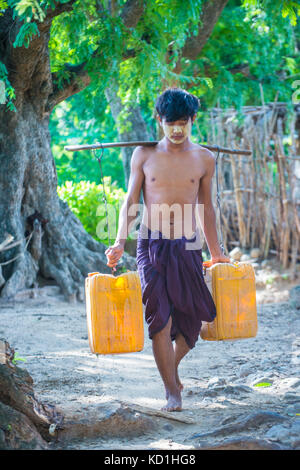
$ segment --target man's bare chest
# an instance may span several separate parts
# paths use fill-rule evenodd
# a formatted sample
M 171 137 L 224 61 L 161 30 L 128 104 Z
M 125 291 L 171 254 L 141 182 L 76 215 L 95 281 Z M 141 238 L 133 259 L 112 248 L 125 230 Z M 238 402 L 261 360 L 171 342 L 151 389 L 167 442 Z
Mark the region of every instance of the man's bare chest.
M 187 159 L 189 158 L 182 159 L 176 158 L 172 159 L 164 158 L 160 159 L 154 158 L 145 164 L 143 169 L 145 177 L 144 185 L 148 188 L 162 187 L 169 188 L 198 188 L 200 180 L 205 172 L 204 166 L 194 158 Z

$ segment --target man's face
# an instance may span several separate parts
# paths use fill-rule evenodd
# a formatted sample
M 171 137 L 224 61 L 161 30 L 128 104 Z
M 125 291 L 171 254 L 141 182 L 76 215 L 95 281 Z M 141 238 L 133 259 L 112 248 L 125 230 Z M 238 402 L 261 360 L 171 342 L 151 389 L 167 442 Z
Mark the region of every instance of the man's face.
M 192 123 L 192 119 L 190 118 L 183 118 L 173 122 L 167 122 L 165 118 L 160 121 L 165 135 L 172 143 L 176 144 L 180 144 L 184 142 L 187 138 L 191 136 Z

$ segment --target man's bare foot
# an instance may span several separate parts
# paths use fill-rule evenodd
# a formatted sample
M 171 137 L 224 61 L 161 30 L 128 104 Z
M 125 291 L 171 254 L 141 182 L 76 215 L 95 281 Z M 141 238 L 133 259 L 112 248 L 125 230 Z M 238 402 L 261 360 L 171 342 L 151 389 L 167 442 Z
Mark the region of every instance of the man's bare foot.
M 180 391 L 182 391 L 184 387 L 179 378 L 178 371 L 177 369 L 175 374 L 176 378 L 176 383 Z
M 168 396 L 167 401 L 167 405 L 160 409 L 163 411 L 170 411 L 168 412 L 175 411 L 181 411 L 182 409 L 182 405 L 181 392 L 178 388 L 177 392 L 171 394 L 171 393 L 167 391 Z
M 176 384 L 178 388 L 180 391 L 181 392 L 184 388 L 184 387 L 179 378 L 178 371 L 176 371 Z M 169 392 L 166 388 L 166 398 L 168 401 L 169 396 Z

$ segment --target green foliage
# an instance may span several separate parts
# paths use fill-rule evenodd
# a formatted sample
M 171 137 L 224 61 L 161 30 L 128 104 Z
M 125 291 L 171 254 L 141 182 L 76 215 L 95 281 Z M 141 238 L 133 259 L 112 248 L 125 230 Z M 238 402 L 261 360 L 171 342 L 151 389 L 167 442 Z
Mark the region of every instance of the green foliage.
M 266 285 L 272 285 L 275 281 L 275 277 L 273 276 L 269 276 L 266 281 Z
M 17 18 L 25 22 L 29 22 L 33 19 L 41 22 L 45 19 L 46 13 L 48 9 L 53 9 L 60 3 L 62 4 L 67 2 L 69 0 L 6 0 L 8 6 L 13 9 L 14 18 Z M 0 0 L 0 9 L 1 7 L 1 1 L 3 4 L 3 0 Z
M 103 188 L 103 185 L 97 185 L 93 182 L 86 181 L 82 181 L 75 183 L 71 181 L 67 181 L 64 185 L 58 187 L 58 194 L 61 199 L 68 203 L 70 208 L 79 219 L 87 232 L 97 240 L 108 245 L 108 233 L 106 223 L 106 218 Z M 110 232 L 110 241 L 116 237 L 119 214 L 125 196 L 125 192 L 121 189 L 117 188 L 116 184 L 111 184 L 111 177 L 104 177 L 104 187 L 107 200 L 108 216 L 108 221 Z M 102 228 L 103 237 L 99 237 Z
M 8 0 L 10 5 L 14 7 L 14 11 L 15 17 L 17 16 L 27 22 L 31 21 L 33 18 L 40 21 L 43 21 L 45 17 L 45 13 L 42 8 L 40 4 L 44 4 L 48 2 L 40 2 L 37 0 L 22 0 L 18 1 L 12 0 Z
M 107 103 L 102 99 L 92 90 L 87 89 L 58 105 L 51 116 L 50 125 L 50 130 L 52 137 L 52 149 L 54 156 L 57 169 L 58 181 L 59 185 L 63 185 L 68 180 L 72 180 L 77 183 L 84 179 L 98 184 L 100 181 L 100 170 L 99 165 L 94 155 L 90 151 L 68 152 L 63 149 L 65 145 L 74 145 L 87 143 L 117 141 L 117 132 Z M 121 152 L 121 149 L 106 149 L 101 160 L 104 176 L 110 176 L 113 183 L 125 190 L 125 183 Z
M 12 100 L 15 98 L 15 92 L 8 79 L 8 73 L 6 68 L 4 64 L 0 61 L 0 81 L 4 81 L 5 85 L 6 105 L 8 109 L 12 111 L 16 111 L 16 109 L 14 105 Z
M 8 6 L 7 1 L 3 0 L 0 0 L 0 16 L 2 16 L 4 12 L 4 11 Z
M 89 153 L 83 152 L 73 155 L 62 150 L 65 144 L 116 140 L 117 133 L 104 98 L 104 90 L 110 83 L 112 76 L 118 83 L 123 107 L 119 119 L 120 131 L 130 131 L 131 124 L 128 119 L 128 107 L 138 105 L 150 129 L 154 129 L 155 124 L 153 114 L 155 98 L 162 89 L 162 84 L 179 78 L 179 83 L 201 99 L 202 108 L 198 116 L 199 125 L 205 138 L 207 124 L 205 110 L 215 105 L 218 98 L 222 107 L 234 106 L 238 108 L 246 104 L 261 104 L 259 82 L 263 82 L 265 101 L 273 100 L 278 90 L 282 101 L 290 98 L 290 84 L 288 80 L 279 81 L 278 73 L 285 70 L 290 74 L 300 70 L 298 54 L 290 54 L 295 48 L 295 38 L 290 24 L 277 12 L 272 9 L 270 2 L 259 2 L 259 8 L 254 9 L 250 1 L 242 7 L 240 2 L 233 2 L 224 11 L 200 57 L 195 62 L 181 58 L 182 71 L 179 76 L 172 71 L 187 37 L 195 34 L 203 2 L 187 1 L 183 9 L 181 1 L 160 0 L 147 2 L 146 12 L 135 28 L 127 29 L 122 26 L 119 17 L 111 17 L 104 6 L 103 13 L 99 15 L 92 4 L 86 2 L 75 4 L 73 15 L 63 14 L 54 20 L 50 39 L 51 67 L 56 74 L 56 84 L 60 87 L 71 75 L 64 68 L 65 63 L 76 64 L 85 60 L 92 77 L 92 84 L 85 90 L 58 107 L 51 117 L 51 132 L 53 139 L 53 147 L 60 185 L 67 179 L 82 178 L 97 182 L 98 178 Z M 108 150 L 104 160 L 104 173 L 110 175 L 125 190 L 120 151 Z M 241 63 L 249 66 L 250 76 L 231 72 L 233 68 Z M 122 54 L 127 48 L 137 51 L 135 57 L 121 61 Z M 172 54 L 167 65 L 165 53 L 168 46 L 172 45 Z M 91 54 L 99 48 L 101 54 L 91 59 Z M 63 117 L 58 116 L 63 107 Z
M 12 363 L 16 365 L 17 363 L 17 361 L 23 362 L 27 362 L 27 360 L 26 359 L 19 356 L 18 352 L 16 352 L 15 351 L 14 356 L 12 360 Z
M 28 48 L 31 40 L 34 35 L 38 35 L 39 37 L 39 31 L 37 26 L 36 23 L 26 23 L 22 25 L 14 43 L 14 47 L 18 47 L 25 46 L 25 48 Z
M 298 1 L 292 0 L 243 0 L 242 4 L 245 7 L 249 7 L 257 11 L 263 8 L 263 9 L 272 7 L 276 8 L 280 11 L 281 9 L 281 14 L 283 18 L 289 17 L 292 26 L 296 26 L 297 22 L 297 18 L 300 14 L 300 5 Z
M 178 59 L 180 51 L 188 37 L 196 33 L 203 1 L 198 1 L 189 0 L 185 1 L 183 9 L 181 0 L 166 0 L 149 2 L 142 19 L 131 33 L 127 48 L 137 50 L 138 54 L 134 57 L 121 63 L 118 71 L 119 95 L 124 106 L 123 111 L 125 117 L 128 106 L 145 102 L 153 102 L 157 93 L 161 90 L 162 84 L 178 78 L 182 85 L 186 88 L 193 80 L 199 87 L 206 77 L 192 77 L 184 71 L 179 75 L 174 74 L 173 69 Z M 166 52 L 169 48 L 173 52 L 166 62 Z
M 57 106 L 51 116 L 50 129 L 52 137 L 52 148 L 56 164 L 59 185 L 71 180 L 77 183 L 82 179 L 99 183 L 99 165 L 89 152 L 64 152 L 64 145 L 117 140 L 116 127 L 103 91 L 115 81 L 118 85 L 118 94 L 122 102 L 122 110 L 119 117 L 120 131 L 130 131 L 130 123 L 128 119 L 129 107 L 139 106 L 149 129 L 155 129 L 153 114 L 155 99 L 167 84 L 176 82 L 200 98 L 202 107 L 198 115 L 198 123 L 203 144 L 206 140 L 208 123 L 206 110 L 218 103 L 224 108 L 234 106 L 239 109 L 244 105 L 261 105 L 260 83 L 263 87 L 265 102 L 274 101 L 277 92 L 279 101 L 292 101 L 292 88 L 295 76 L 300 75 L 300 57 L 298 53 L 300 30 L 298 18 L 300 11 L 299 1 L 293 0 L 231 0 L 226 6 L 209 39 L 196 60 L 191 60 L 181 57 L 181 51 L 188 38 L 196 35 L 200 24 L 201 12 L 206 0 L 152 0 L 145 2 L 145 11 L 135 28 L 126 28 L 122 22 L 120 14 L 126 0 L 109 1 L 105 0 L 81 0 L 74 3 L 72 13 L 66 11 L 53 19 L 49 44 L 51 71 L 55 73 L 54 86 L 61 88 L 70 81 L 72 75 L 66 64 L 75 65 L 84 63 L 91 78 L 91 84 L 84 90 Z M 43 21 L 47 12 L 67 0 L 0 0 L 0 13 L 6 8 L 12 8 L 15 20 L 19 20 L 21 25 L 13 47 L 30 47 L 30 41 L 39 34 L 38 24 Z M 103 160 L 103 171 L 120 187 L 125 189 L 121 154 L 120 150 L 113 149 L 105 152 Z M 0 65 L 0 79 L 5 80 L 8 108 L 13 109 L 13 91 L 7 79 L 7 70 Z M 124 51 L 134 51 L 133 55 L 124 60 Z M 181 68 L 180 74 L 174 73 L 179 61 Z M 194 127 L 193 136 L 196 142 L 199 137 Z M 112 4 L 115 10 L 113 15 L 108 9 Z
M 297 52 L 297 37 L 299 37 L 299 24 L 295 31 L 290 23 L 282 17 L 279 6 L 279 2 L 275 0 L 271 2 L 243 2 L 243 7 L 237 1 L 235 6 L 226 7 L 209 40 L 206 44 L 198 60 L 190 62 L 188 74 L 192 73 L 195 68 L 201 77 L 208 70 L 214 86 L 201 91 L 200 98 L 204 109 L 215 105 L 218 98 L 220 102 L 220 106 L 224 108 L 234 106 L 238 109 L 245 105 L 261 105 L 260 82 L 263 87 L 265 102 L 274 101 L 277 91 L 279 95 L 279 101 L 291 101 L 291 83 L 288 77 L 293 66 L 293 73 L 300 72 L 300 61 Z M 197 87 L 192 87 L 191 91 L 197 91 Z
M 297 18 L 300 14 L 300 6 L 298 2 L 294 1 L 283 0 L 282 10 L 282 14 L 283 18 L 289 17 L 292 25 L 296 27 L 297 22 Z

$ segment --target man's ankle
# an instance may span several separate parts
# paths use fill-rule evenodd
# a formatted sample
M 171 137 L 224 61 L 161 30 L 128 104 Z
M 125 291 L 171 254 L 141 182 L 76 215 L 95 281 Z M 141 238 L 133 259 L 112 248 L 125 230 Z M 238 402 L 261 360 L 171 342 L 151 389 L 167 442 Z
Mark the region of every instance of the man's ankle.
M 169 395 L 176 396 L 180 395 L 180 390 L 178 386 L 177 385 L 175 386 L 167 389 L 169 393 Z

